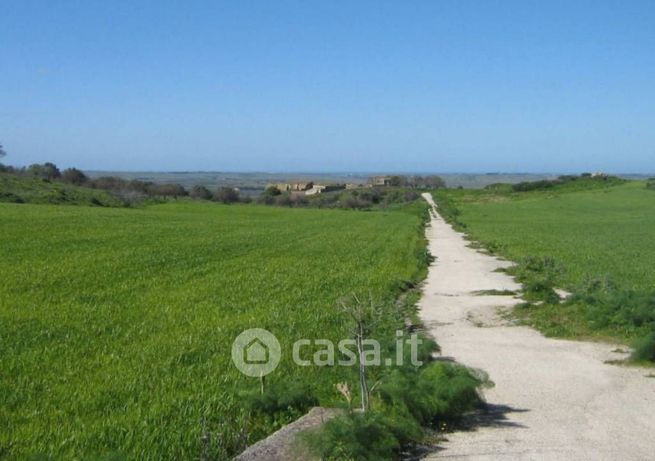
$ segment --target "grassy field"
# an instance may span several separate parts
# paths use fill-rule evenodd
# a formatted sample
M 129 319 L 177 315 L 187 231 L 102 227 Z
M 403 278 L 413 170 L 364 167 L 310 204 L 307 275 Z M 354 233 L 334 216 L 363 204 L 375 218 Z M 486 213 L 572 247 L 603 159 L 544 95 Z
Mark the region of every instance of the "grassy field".
M 655 193 L 645 187 L 644 182 L 634 181 L 622 185 L 607 187 L 584 187 L 584 182 L 570 184 L 550 190 L 527 192 L 450 190 L 437 193 L 444 208 L 458 210 L 450 216 L 474 240 L 511 260 L 520 261 L 526 257 L 551 258 L 555 266 L 553 273 L 555 284 L 576 293 L 588 292 L 591 281 L 612 287 L 613 299 L 603 298 L 606 320 L 599 322 L 592 304 L 600 300 L 544 307 L 530 311 L 527 315 L 535 324 L 547 333 L 565 336 L 595 336 L 629 341 L 649 330 L 655 308 L 647 298 L 655 286 L 655 273 L 653 266 L 655 255 Z M 636 321 L 637 315 L 629 314 L 630 320 L 623 319 L 621 311 L 638 307 L 643 310 Z
M 608 277 L 625 287 L 649 289 L 655 287 L 655 272 L 652 265 L 655 257 L 655 193 L 646 189 L 643 182 L 631 182 L 622 186 L 570 193 L 540 192 L 525 194 L 504 195 L 451 191 L 446 192 L 456 200 L 461 213 L 459 219 L 466 224 L 466 231 L 472 238 L 492 247 L 510 259 L 515 260 L 527 255 L 552 256 L 564 266 L 559 282 L 564 288 L 572 288 L 588 277 Z
M 21 459 L 38 453 L 58 459 L 93 459 L 117 452 L 128 459 L 197 459 L 204 453 L 221 459 L 248 442 L 239 438 L 261 436 L 285 421 L 268 421 L 260 428 L 246 428 L 240 391 L 259 388 L 259 381 L 244 377 L 230 364 L 230 344 L 240 331 L 253 327 L 266 328 L 278 336 L 284 352 L 279 368 L 270 377 L 270 382 L 298 382 L 307 384 L 322 404 L 338 399 L 334 384 L 352 376 L 349 369 L 292 366 L 290 344 L 298 338 L 325 338 L 336 340 L 349 337 L 344 316 L 335 306 L 337 299 L 354 291 L 391 303 L 407 281 L 416 280 L 425 268 L 421 230 L 421 205 L 407 211 L 362 212 L 219 205 L 182 201 L 134 209 L 15 204 L 0 204 L 0 444 L 0 458 Z M 211 438 L 201 443 L 202 435 L 211 433 Z
M 0 172 L 0 202 L 76 205 L 84 205 L 114 207 L 123 206 L 122 201 L 105 191 L 79 187 L 64 183 L 19 176 Z

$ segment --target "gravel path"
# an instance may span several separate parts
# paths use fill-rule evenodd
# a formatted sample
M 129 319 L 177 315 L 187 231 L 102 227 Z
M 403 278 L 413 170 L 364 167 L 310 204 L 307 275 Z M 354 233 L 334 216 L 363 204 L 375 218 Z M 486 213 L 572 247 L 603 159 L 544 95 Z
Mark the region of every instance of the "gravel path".
M 647 377 L 653 370 L 605 364 L 607 360 L 625 358 L 625 353 L 614 352 L 617 347 L 606 344 L 550 339 L 530 328 L 509 325 L 497 314 L 518 302 L 512 296 L 479 296 L 474 293 L 481 290 L 515 290 L 520 287 L 507 275 L 493 270 L 510 264 L 470 249 L 462 234 L 456 232 L 437 214 L 435 206 L 431 225 L 427 231 L 431 253 L 437 257 L 429 272 L 420 306 L 422 318 L 442 348 L 442 353 L 468 366 L 484 369 L 496 386 L 484 392 L 489 408 L 471 430 L 453 433 L 438 451 L 429 455 L 426 459 L 442 459 L 502 460 L 509 459 L 542 460 L 655 460 L 655 379 Z M 424 193 L 424 198 L 434 206 L 431 195 Z

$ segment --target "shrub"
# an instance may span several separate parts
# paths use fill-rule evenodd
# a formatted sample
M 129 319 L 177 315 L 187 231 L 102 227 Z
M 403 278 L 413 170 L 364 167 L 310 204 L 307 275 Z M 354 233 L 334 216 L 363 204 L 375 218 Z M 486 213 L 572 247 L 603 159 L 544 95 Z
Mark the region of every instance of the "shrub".
M 23 198 L 22 198 L 18 195 L 11 192 L 6 192 L 0 191 L 0 202 L 19 203 L 23 203 L 25 202 Z
M 213 196 L 213 200 L 216 201 L 227 204 L 235 203 L 239 201 L 240 196 L 238 190 L 231 187 L 226 187 L 222 186 L 217 189 Z
M 293 203 L 292 198 L 291 200 L 291 195 L 289 192 L 279 195 L 274 199 L 274 203 L 279 206 L 284 206 L 291 207 Z
M 76 168 L 68 168 L 63 172 L 61 177 L 62 181 L 75 185 L 82 185 L 88 182 L 89 178 L 80 170 Z
M 266 188 L 263 194 L 267 196 L 273 197 L 277 196 L 281 194 L 281 191 L 275 186 L 270 186 Z
M 341 201 L 341 208 L 359 209 L 363 209 L 368 208 L 373 204 L 371 202 L 361 198 L 350 195 L 348 195 L 345 199 Z
M 655 331 L 646 336 L 639 339 L 633 344 L 634 350 L 630 358 L 635 361 L 648 361 L 655 362 Z
M 576 290 L 569 300 L 569 303 L 574 304 L 578 303 L 586 306 L 586 318 L 595 329 L 618 327 L 624 330 L 628 328 L 634 332 L 645 329 L 655 331 L 655 292 L 651 292 L 623 289 L 619 288 L 610 281 L 595 279 L 586 282 Z
M 308 205 L 309 202 L 306 196 L 302 195 L 292 195 L 291 199 L 293 207 L 302 207 Z
M 151 196 L 172 197 L 179 197 L 186 196 L 187 192 L 184 187 L 179 184 L 149 184 L 146 189 L 146 193 Z
M 52 180 L 57 179 L 61 177 L 61 173 L 57 167 L 52 163 L 48 162 L 43 164 L 33 164 L 29 166 L 26 170 L 27 174 L 41 179 L 48 180 Z
M 456 420 L 481 402 L 477 387 L 490 382 L 481 373 L 478 377 L 472 370 L 455 364 L 440 362 L 427 362 L 421 367 L 405 366 L 396 368 L 384 378 L 378 392 L 379 401 L 372 411 L 361 413 L 349 412 L 330 421 L 321 428 L 304 436 L 314 454 L 323 459 L 383 460 L 396 459 L 403 448 L 421 442 L 424 437 L 423 426 L 437 428 L 441 422 Z
M 201 185 L 194 185 L 189 194 L 191 198 L 203 200 L 209 200 L 212 198 L 212 194 L 210 190 L 205 187 Z
M 481 401 L 477 389 L 481 385 L 486 382 L 486 378 L 474 376 L 472 371 L 458 365 L 441 362 L 431 362 L 419 369 L 409 370 L 405 368 L 394 370 L 380 387 L 380 393 L 384 402 L 391 407 L 400 408 L 423 426 L 435 426 L 441 421 L 458 419 L 464 412 L 471 410 Z
M 605 187 L 613 185 L 623 184 L 627 181 L 618 177 L 601 174 L 593 175 L 584 174 L 579 176 L 573 175 L 563 175 L 553 180 L 542 180 L 526 182 L 521 182 L 513 185 L 512 190 L 516 192 L 523 192 L 539 190 L 548 190 L 560 186 L 573 183 L 573 188 L 581 190 L 592 188 Z
M 540 300 L 550 303 L 555 303 L 559 302 L 559 297 L 554 290 L 555 284 L 563 269 L 550 257 L 539 257 L 529 256 L 521 259 L 518 265 L 509 272 L 512 272 L 523 285 L 524 296 L 527 300 L 532 301 Z
M 399 440 L 391 430 L 390 425 L 386 423 L 380 415 L 374 412 L 366 413 L 348 413 L 337 417 L 324 424 L 320 430 L 304 434 L 305 441 L 316 456 L 324 460 L 342 460 L 375 461 L 393 459 L 401 447 Z
M 522 182 L 512 185 L 512 190 L 516 192 L 525 192 L 535 190 L 542 190 L 549 189 L 555 186 L 559 182 L 551 180 L 538 180 L 540 181 Z

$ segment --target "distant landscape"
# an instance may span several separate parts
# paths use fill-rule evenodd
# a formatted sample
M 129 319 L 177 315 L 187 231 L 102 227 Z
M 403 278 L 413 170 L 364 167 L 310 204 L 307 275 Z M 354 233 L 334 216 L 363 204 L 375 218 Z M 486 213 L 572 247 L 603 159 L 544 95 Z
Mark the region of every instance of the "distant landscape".
M 356 173 L 294 173 L 214 172 L 136 172 L 114 171 L 84 171 L 89 177 L 94 178 L 105 176 L 114 176 L 126 179 L 133 179 L 163 183 L 178 183 L 188 187 L 196 184 L 200 184 L 209 188 L 221 186 L 238 187 L 245 193 L 254 194 L 263 191 L 268 184 L 280 182 L 307 181 L 334 183 L 352 183 L 365 184 L 371 176 L 400 174 L 410 176 L 414 174 L 425 174 L 424 172 L 410 173 L 378 172 Z M 437 172 L 433 173 L 443 178 L 448 187 L 481 188 L 494 183 L 514 183 L 544 179 L 553 179 L 565 173 L 442 173 Z M 644 179 L 653 175 L 643 174 L 621 174 L 617 176 L 629 179 Z

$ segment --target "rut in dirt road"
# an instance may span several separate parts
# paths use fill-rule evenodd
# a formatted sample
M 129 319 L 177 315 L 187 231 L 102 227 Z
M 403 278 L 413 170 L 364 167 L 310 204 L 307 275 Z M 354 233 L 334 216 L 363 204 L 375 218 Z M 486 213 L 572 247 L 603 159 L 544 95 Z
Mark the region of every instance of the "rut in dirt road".
M 508 325 L 499 314 L 499 308 L 509 308 L 520 301 L 511 296 L 480 296 L 475 293 L 484 290 L 516 290 L 520 287 L 511 277 L 493 270 L 511 264 L 471 249 L 462 234 L 455 231 L 439 216 L 431 196 L 425 193 L 424 197 L 432 206 L 432 219 L 427 231 L 430 251 L 437 259 L 430 268 L 419 307 L 422 319 L 442 349 L 442 354 L 468 366 L 485 370 L 496 385 L 484 392 L 489 407 L 471 430 L 448 434 L 446 442 L 425 459 L 456 459 L 489 460 L 505 459 L 546 460 L 655 460 L 655 379 L 647 377 L 653 370 L 605 364 L 607 360 L 626 358 L 624 354 L 613 352 L 616 346 L 606 344 L 550 339 L 527 327 Z

